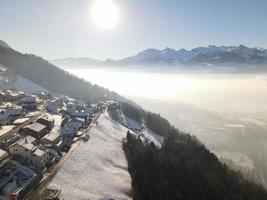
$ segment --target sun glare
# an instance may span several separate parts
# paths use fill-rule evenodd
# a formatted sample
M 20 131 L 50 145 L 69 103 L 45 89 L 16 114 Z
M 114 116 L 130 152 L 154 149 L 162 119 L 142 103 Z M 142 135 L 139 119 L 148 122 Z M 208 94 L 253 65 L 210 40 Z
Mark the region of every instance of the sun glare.
M 99 28 L 106 29 L 111 29 L 115 27 L 118 24 L 119 20 L 119 13 L 117 5 L 111 0 L 95 0 L 92 5 L 91 10 L 91 17 L 93 21 Z

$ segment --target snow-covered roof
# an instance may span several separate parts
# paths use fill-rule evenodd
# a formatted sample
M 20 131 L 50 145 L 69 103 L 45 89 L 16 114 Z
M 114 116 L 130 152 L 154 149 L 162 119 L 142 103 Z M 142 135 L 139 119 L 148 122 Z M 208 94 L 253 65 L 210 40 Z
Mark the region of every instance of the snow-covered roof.
M 51 122 L 55 119 L 52 117 L 53 116 L 47 113 L 44 114 L 36 120 L 41 119 L 42 119 L 48 122 Z
M 36 122 L 33 122 L 35 123 L 26 126 L 25 129 L 29 129 L 35 132 L 39 132 L 47 128 L 46 127 L 46 126 Z
M 52 142 L 56 140 L 57 140 L 60 135 L 60 133 L 58 132 L 51 132 L 47 134 L 41 139 L 41 140 L 45 139 Z
M 2 136 L 6 134 L 14 128 L 16 126 L 10 125 L 6 125 L 8 126 L 4 126 L 0 127 L 0 136 Z
M 35 142 L 36 139 L 35 138 L 31 136 L 26 136 L 28 137 L 23 138 L 17 142 L 17 145 L 19 145 L 25 148 L 26 149 L 30 150 L 31 151 L 32 151 L 37 147 L 32 143 Z
M 21 124 L 30 119 L 28 118 L 18 118 L 20 119 L 15 119 L 17 120 L 13 121 L 13 124 L 17 124 L 15 125 L 20 124 Z
M 42 157 L 45 153 L 46 152 L 40 149 L 38 147 L 33 153 L 35 156 Z
M 3 157 L 7 156 L 7 152 L 1 149 L 0 150 L 0 161 Z

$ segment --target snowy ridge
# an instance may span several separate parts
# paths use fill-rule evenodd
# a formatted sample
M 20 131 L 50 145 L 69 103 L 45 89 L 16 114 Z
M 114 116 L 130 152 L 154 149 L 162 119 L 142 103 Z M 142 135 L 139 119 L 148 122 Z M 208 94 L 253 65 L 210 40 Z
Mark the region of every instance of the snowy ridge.
M 206 63 L 204 62 L 210 63 L 214 62 L 231 63 L 248 63 L 267 62 L 267 50 L 262 48 L 254 47 L 256 48 L 249 48 L 243 45 L 237 46 L 222 46 L 218 47 L 218 46 L 211 45 L 207 47 L 200 47 L 189 50 L 184 49 L 176 50 L 168 48 L 162 50 L 152 49 L 148 49 L 141 52 L 134 56 L 129 57 L 121 60 L 113 61 L 114 63 L 129 64 L 151 64 L 155 63 L 160 64 L 164 63 L 165 64 L 181 64 L 198 62 L 199 63 Z
M 131 199 L 130 195 L 131 189 L 131 179 L 128 170 L 128 166 L 122 146 L 122 140 L 126 135 L 128 129 L 116 122 L 110 119 L 106 113 L 100 116 L 98 125 L 94 127 L 90 130 L 90 138 L 88 142 L 82 143 L 74 153 L 70 157 L 58 173 L 52 183 L 52 185 L 56 185 L 60 187 L 65 200 L 82 200 L 86 199 L 99 200 L 109 199 L 124 200 Z
M 11 48 L 7 43 L 2 40 L 0 40 L 0 47 L 2 47 L 6 48 L 11 49 Z

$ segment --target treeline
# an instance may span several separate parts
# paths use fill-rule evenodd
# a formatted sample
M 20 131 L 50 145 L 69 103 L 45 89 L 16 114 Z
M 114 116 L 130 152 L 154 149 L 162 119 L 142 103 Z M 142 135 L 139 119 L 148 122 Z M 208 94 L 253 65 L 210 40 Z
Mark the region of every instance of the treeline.
M 29 54 L 22 54 L 12 49 L 0 47 L 0 63 L 17 74 L 41 86 L 54 93 L 60 94 L 64 94 L 78 99 L 88 100 L 92 102 L 105 99 L 121 100 L 128 101 L 116 93 L 108 90 L 102 87 L 97 86 L 92 84 L 69 73 L 51 64 L 45 60 L 39 57 Z
M 151 112 L 145 111 L 140 107 L 138 107 L 128 103 L 122 102 L 121 105 L 121 109 L 122 109 L 125 116 L 134 120 L 142 124 L 143 122 L 146 126 L 146 127 L 153 131 L 159 135 L 164 136 L 166 136 L 166 133 L 169 133 L 172 128 L 172 127 L 168 121 L 164 118 L 157 114 Z
M 134 200 L 267 200 L 267 192 L 260 186 L 244 179 L 240 174 L 229 169 L 225 164 L 221 164 L 215 155 L 211 153 L 195 138 L 187 134 L 180 134 L 177 129 L 172 128 L 169 133 L 161 149 L 156 148 L 153 143 L 143 143 L 139 137 L 128 132 L 127 137 L 123 144 L 123 146 L 128 162 L 129 172 L 132 178 L 133 196 Z

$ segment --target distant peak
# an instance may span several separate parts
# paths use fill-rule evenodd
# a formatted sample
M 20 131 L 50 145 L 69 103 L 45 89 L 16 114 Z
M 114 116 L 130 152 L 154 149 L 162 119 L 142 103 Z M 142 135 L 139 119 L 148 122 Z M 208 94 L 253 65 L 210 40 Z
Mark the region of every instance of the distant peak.
M 168 47 L 167 47 L 162 51 L 173 51 L 175 49 L 172 49 Z
M 6 48 L 11 49 L 11 48 L 7 43 L 2 40 L 0 40 L 0 47 L 2 47 Z
M 248 48 L 244 45 L 241 44 L 237 47 L 242 48 Z

